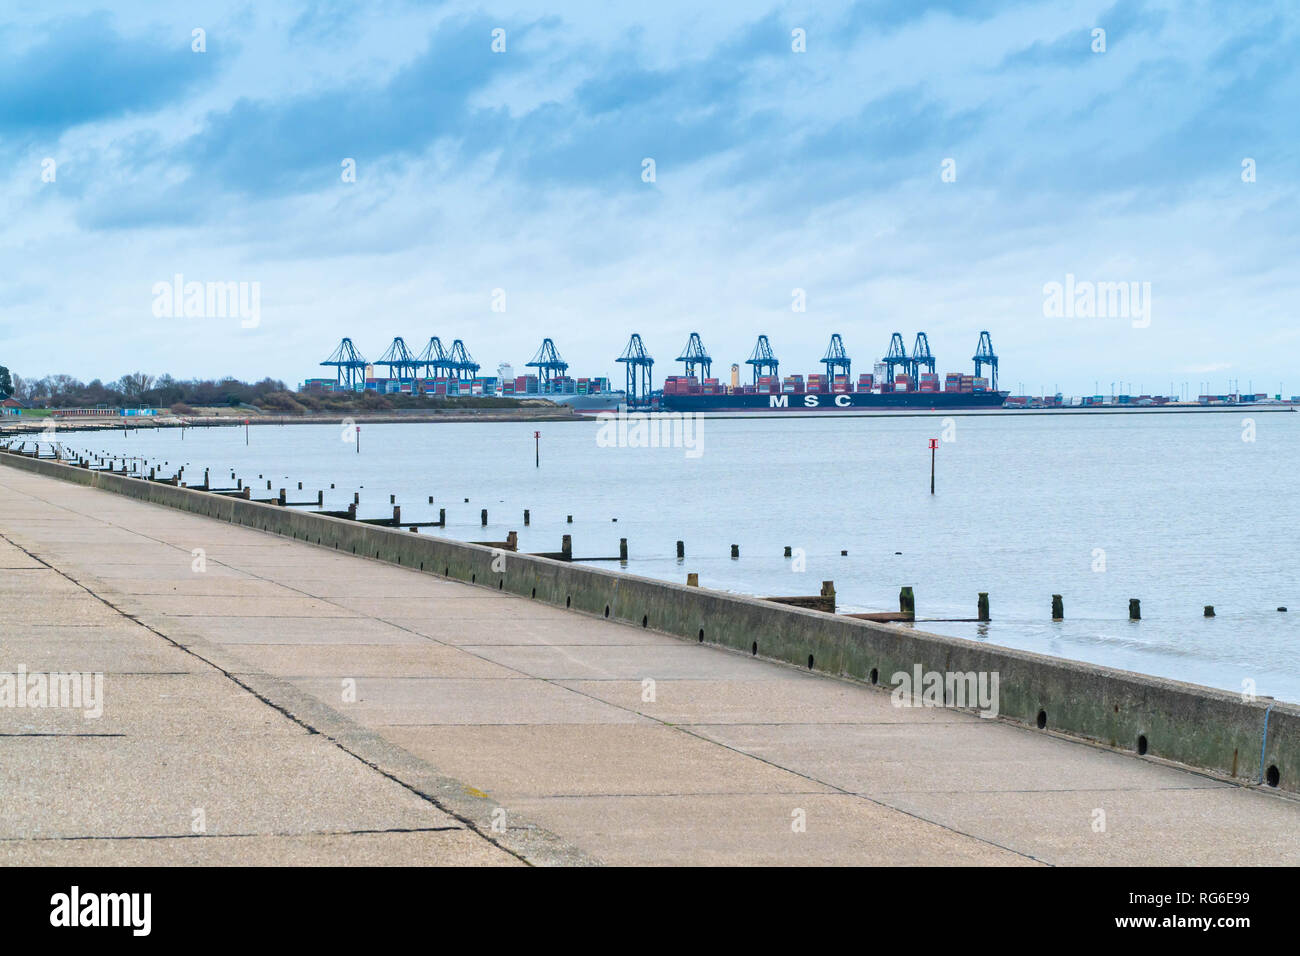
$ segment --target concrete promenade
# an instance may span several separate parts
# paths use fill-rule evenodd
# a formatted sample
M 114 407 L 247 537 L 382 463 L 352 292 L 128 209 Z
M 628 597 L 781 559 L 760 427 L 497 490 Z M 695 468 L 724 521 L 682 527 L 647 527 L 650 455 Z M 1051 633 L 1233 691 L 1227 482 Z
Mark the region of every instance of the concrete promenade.
M 1300 864 L 1300 801 L 951 709 L 895 709 L 886 692 L 496 592 L 24 472 L 0 464 L 0 672 L 103 672 L 104 707 L 98 720 L 70 708 L 0 707 L 0 863 L 539 864 Z

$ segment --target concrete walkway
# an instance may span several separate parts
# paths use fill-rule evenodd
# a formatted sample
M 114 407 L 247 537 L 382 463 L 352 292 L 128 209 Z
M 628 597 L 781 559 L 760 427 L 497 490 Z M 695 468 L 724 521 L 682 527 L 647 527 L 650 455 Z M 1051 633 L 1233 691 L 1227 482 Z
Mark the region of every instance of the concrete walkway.
M 951 711 L 893 708 L 888 693 L 371 561 L 0 466 L 0 670 L 104 672 L 104 716 L 88 720 L 79 709 L 0 708 L 0 863 L 310 863 L 943 864 L 1300 864 L 1300 802 L 1015 726 Z

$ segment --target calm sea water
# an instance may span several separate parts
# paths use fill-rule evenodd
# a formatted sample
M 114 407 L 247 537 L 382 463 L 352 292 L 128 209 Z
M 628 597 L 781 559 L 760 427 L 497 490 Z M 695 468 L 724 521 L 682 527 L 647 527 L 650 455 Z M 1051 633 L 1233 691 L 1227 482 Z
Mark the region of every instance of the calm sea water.
M 680 448 L 600 447 L 598 422 L 363 425 L 360 455 L 335 426 L 252 427 L 248 447 L 241 428 L 67 436 L 69 445 L 189 464 L 187 479 L 209 468 L 225 485 L 232 469 L 257 489 L 304 486 L 304 498 L 325 487 L 327 507 L 343 509 L 360 488 L 362 516 L 391 515 L 388 496 L 395 493 L 405 520 L 427 520 L 446 510 L 449 537 L 496 540 L 517 529 L 522 551 L 559 550 L 561 534 L 572 532 L 576 557 L 617 555 L 620 536 L 629 539 L 631 573 L 681 582 L 694 570 L 704 586 L 760 595 L 817 594 L 822 580 L 834 580 L 843 610 L 896 610 L 899 586 L 914 586 L 919 618 L 975 617 L 977 591 L 990 592 L 992 623 L 923 622 L 928 630 L 1235 690 L 1254 680 L 1257 693 L 1300 701 L 1300 597 L 1295 562 L 1300 506 L 1293 487 L 1300 470 L 1300 414 L 1239 411 L 1233 413 L 955 416 L 937 455 L 937 494 L 931 496 L 929 438 L 944 436 L 943 416 L 708 419 L 702 426 L 699 458 Z M 1066 621 L 1049 621 L 1053 593 L 1064 595 Z M 802 573 L 781 555 L 786 544 L 807 555 Z M 1142 621 L 1126 620 L 1131 597 L 1142 599 Z M 541 430 L 541 468 L 534 467 L 534 427 Z M 675 559 L 675 540 L 686 541 L 686 560 Z M 480 528 L 480 508 L 489 509 L 488 530 Z M 1214 604 L 1218 617 L 1202 617 L 1205 604 Z

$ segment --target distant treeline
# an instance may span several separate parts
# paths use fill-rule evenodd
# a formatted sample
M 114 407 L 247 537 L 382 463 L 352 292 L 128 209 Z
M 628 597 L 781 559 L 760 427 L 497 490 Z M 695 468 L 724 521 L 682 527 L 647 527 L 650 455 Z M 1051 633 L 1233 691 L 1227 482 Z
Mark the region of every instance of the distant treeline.
M 108 384 L 97 379 L 87 384 L 67 375 L 53 375 L 37 380 L 28 380 L 16 375 L 12 376 L 12 395 L 32 408 L 58 408 L 108 406 L 123 407 L 150 406 L 187 414 L 200 407 L 248 405 L 276 412 L 292 414 L 315 411 L 382 410 L 409 408 L 486 407 L 516 407 L 521 403 L 514 399 L 470 397 L 434 399 L 430 397 L 403 395 L 380 395 L 373 391 L 357 393 L 302 393 L 289 391 L 282 381 L 268 378 L 255 383 L 246 383 L 233 378 L 214 380 L 179 380 L 165 374 L 156 378 L 137 371 Z
M 178 380 L 169 375 L 154 377 L 137 371 L 107 384 L 98 379 L 86 383 L 67 375 L 53 375 L 33 380 L 12 376 L 13 396 L 31 407 L 47 408 L 90 407 L 101 405 L 125 407 L 142 405 L 164 408 L 189 405 L 216 406 L 259 405 L 270 395 L 287 392 L 283 381 L 267 378 L 252 384 L 229 378 L 218 380 Z

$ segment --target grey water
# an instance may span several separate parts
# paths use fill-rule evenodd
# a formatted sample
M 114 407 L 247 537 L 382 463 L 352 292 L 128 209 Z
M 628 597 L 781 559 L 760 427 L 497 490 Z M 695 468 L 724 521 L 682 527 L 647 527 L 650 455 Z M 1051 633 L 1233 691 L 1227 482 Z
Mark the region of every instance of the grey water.
M 698 427 L 698 453 L 681 447 L 604 447 L 600 422 L 364 424 L 359 449 L 339 425 L 256 426 L 223 428 L 67 434 L 66 445 L 187 465 L 185 479 L 195 482 L 211 467 L 214 484 L 228 484 L 231 470 L 257 490 L 288 488 L 290 500 L 311 498 L 323 487 L 326 508 L 343 509 L 359 489 L 361 517 L 392 515 L 388 496 L 395 493 L 404 521 L 436 520 L 439 507 L 447 510 L 448 528 L 426 530 L 464 540 L 499 540 L 515 529 L 521 551 L 558 551 L 562 533 L 572 533 L 576 558 L 617 555 L 619 538 L 629 540 L 630 561 L 601 566 L 681 583 L 692 570 L 706 587 L 756 595 L 816 594 L 823 580 L 834 580 L 842 610 L 896 610 L 899 587 L 915 587 L 918 628 L 1242 692 L 1300 701 L 1300 591 L 1295 580 L 1300 508 L 1294 488 L 1300 469 L 1300 415 L 1239 408 L 1228 413 L 814 417 L 707 418 Z M 929 620 L 975 617 L 979 591 L 989 592 L 993 619 L 988 624 Z M 1050 621 L 1051 595 L 1064 595 L 1065 621 Z M 930 494 L 931 438 L 938 438 L 935 494 Z M 1128 621 L 1128 599 L 1141 599 L 1142 621 Z M 676 540 L 685 541 L 685 560 L 675 559 Z M 540 431 L 540 467 L 535 467 L 535 431 Z

